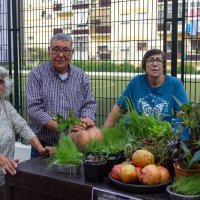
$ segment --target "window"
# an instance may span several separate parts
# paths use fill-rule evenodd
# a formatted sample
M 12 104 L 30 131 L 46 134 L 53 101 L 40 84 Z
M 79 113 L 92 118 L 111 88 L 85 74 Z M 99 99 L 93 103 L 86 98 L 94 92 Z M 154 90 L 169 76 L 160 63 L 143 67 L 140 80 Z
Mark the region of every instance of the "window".
M 194 52 L 198 54 L 200 54 L 200 41 L 194 40 L 192 40 L 191 43 L 191 47 L 193 51 Z
M 167 41 L 167 52 L 171 51 L 172 47 L 172 42 L 171 41 Z
M 125 52 L 130 51 L 130 47 L 129 42 L 121 42 L 121 46 L 120 51 Z
M 42 11 L 41 16 L 42 18 L 46 18 L 47 16 L 47 15 L 46 11 Z
M 53 32 L 54 35 L 58 33 L 63 33 L 63 29 L 61 28 L 55 28 L 54 27 Z
M 77 51 L 81 52 L 88 51 L 88 47 L 89 49 L 88 44 L 88 37 L 86 36 L 80 36 L 76 37 L 75 35 L 74 40 L 74 48 L 75 52 Z
M 138 19 L 139 20 L 147 20 L 147 13 L 137 13 Z
M 28 41 L 29 40 L 33 40 L 35 38 L 32 36 L 27 36 Z
M 78 12 L 74 13 L 73 17 L 72 21 L 73 19 L 73 29 L 86 29 L 86 28 L 88 25 L 88 12 L 79 12 L 77 13 Z
M 131 16 L 129 15 L 131 14 L 121 14 L 119 18 L 120 23 L 122 24 L 126 24 L 130 23 Z
M 146 51 L 147 49 L 147 44 L 145 43 L 138 43 L 138 44 L 137 48 L 138 46 L 138 51 Z
M 108 46 L 106 45 L 104 46 L 98 46 L 98 51 L 99 53 L 103 52 L 107 52 L 108 50 Z

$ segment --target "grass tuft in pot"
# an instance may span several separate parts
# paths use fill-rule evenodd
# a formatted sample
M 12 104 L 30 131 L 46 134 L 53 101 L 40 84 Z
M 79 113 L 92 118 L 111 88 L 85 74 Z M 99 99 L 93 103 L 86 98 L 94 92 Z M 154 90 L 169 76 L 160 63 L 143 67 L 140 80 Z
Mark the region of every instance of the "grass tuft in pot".
M 199 195 L 200 193 L 200 174 L 194 174 L 196 175 L 185 176 L 181 176 L 179 179 L 175 180 L 172 186 L 174 192 L 179 194 L 186 195 Z
M 58 143 L 56 146 L 56 151 L 50 158 L 50 166 L 57 164 L 61 164 L 76 165 L 80 165 L 82 161 L 82 154 L 78 149 L 74 143 L 72 141 L 70 137 L 63 134 L 62 134 L 58 141 Z

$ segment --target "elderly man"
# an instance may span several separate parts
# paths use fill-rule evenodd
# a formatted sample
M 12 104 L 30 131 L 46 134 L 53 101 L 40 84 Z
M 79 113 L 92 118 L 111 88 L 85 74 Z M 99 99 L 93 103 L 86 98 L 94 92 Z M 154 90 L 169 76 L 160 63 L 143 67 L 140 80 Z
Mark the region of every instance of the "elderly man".
M 70 64 L 71 59 L 74 51 L 72 38 L 68 34 L 58 33 L 51 38 L 48 50 L 50 58 L 50 61 L 41 64 L 31 71 L 29 77 L 27 84 L 27 102 L 28 112 L 30 116 L 30 126 L 36 134 L 43 145 L 52 145 L 56 144 L 60 134 L 57 131 L 57 121 L 55 119 L 57 113 L 60 113 L 67 120 L 69 110 L 72 110 L 73 114 L 81 119 L 81 124 L 77 125 L 72 129 L 70 134 L 72 138 L 78 145 L 81 144 L 81 132 L 85 134 L 88 130 L 91 136 L 91 132 L 98 132 L 100 137 L 100 131 L 94 126 L 96 106 L 96 103 L 91 91 L 90 83 L 86 74 L 79 68 Z M 38 155 L 36 150 L 32 147 L 32 158 Z M 77 140 L 77 133 L 79 138 Z

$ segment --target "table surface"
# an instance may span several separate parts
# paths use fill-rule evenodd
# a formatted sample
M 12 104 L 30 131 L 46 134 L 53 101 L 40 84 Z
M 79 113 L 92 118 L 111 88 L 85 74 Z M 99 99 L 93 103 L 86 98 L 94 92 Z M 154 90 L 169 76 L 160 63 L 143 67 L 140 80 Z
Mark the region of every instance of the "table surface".
M 93 187 L 119 193 L 146 200 L 167 200 L 170 198 L 166 192 L 141 194 L 143 193 L 132 193 L 121 190 L 112 185 L 108 178 L 104 178 L 103 182 L 96 183 L 92 183 L 85 181 L 83 169 L 82 166 L 80 174 L 75 175 L 71 175 L 63 173 L 58 173 L 52 168 L 48 168 L 48 164 L 47 159 L 41 158 L 39 157 L 22 162 L 19 164 L 16 176 L 6 175 L 6 188 L 9 194 L 15 191 L 20 190 L 24 191 L 26 189 L 31 192 L 32 191 L 37 191 L 41 193 L 57 196 L 58 199 L 91 199 L 91 195 Z M 8 195 L 8 200 L 15 199 L 19 199 L 13 197 L 13 193 Z M 21 196 L 20 200 L 24 199 L 23 198 L 23 192 L 20 192 Z M 44 197 L 40 199 L 45 199 L 45 197 Z M 15 188 L 15 190 L 12 189 Z

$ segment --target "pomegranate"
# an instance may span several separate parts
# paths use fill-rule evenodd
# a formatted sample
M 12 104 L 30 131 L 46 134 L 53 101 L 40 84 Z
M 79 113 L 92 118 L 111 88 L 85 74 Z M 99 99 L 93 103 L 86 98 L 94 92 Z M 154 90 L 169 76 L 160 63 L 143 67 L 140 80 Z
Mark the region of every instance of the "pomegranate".
M 120 173 L 122 182 L 127 183 L 131 183 L 136 181 L 137 179 L 137 174 L 136 169 L 133 165 L 129 164 L 124 164 L 126 165 L 122 165 Z
M 160 183 L 161 177 L 161 173 L 158 167 L 154 164 L 151 164 L 144 167 L 144 168 L 140 170 L 141 174 L 140 182 L 143 184 L 148 185 L 155 185 Z
M 166 168 L 162 166 L 158 166 L 159 170 L 160 168 L 161 178 L 160 183 L 165 183 L 170 181 L 170 174 L 168 170 L 167 168 L 166 170 Z
M 141 181 L 141 169 L 143 168 L 137 167 L 136 166 L 137 177 L 139 181 L 140 183 Z
M 112 169 L 110 174 L 112 178 L 113 178 L 120 181 L 121 179 L 121 174 L 120 176 L 121 167 L 124 165 L 120 164 L 116 164 L 118 165 L 114 165 L 114 167 Z
M 132 161 L 133 165 L 138 166 L 136 167 L 140 167 L 142 168 L 150 164 L 154 164 L 154 157 L 152 153 L 144 149 L 140 149 L 142 150 L 138 150 L 133 153 L 132 157 Z

